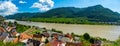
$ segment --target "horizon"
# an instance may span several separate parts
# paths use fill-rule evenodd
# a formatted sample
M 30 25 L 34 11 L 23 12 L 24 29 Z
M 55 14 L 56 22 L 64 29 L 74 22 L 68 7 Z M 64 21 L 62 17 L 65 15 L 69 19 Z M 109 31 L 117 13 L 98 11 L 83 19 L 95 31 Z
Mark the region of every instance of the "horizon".
M 103 0 L 105 1 L 97 0 L 92 1 L 90 0 L 61 0 L 63 1 L 59 0 L 32 0 L 34 1 L 26 0 L 1 0 L 0 3 L 0 15 L 6 16 L 7 15 L 11 15 L 17 13 L 21 13 L 28 12 L 32 13 L 37 12 L 43 12 L 47 11 L 51 9 L 63 7 L 70 7 L 81 8 L 90 7 L 88 6 L 102 5 L 103 7 L 111 9 L 112 11 L 120 13 L 119 7 L 120 9 L 119 3 L 120 5 L 119 1 L 120 2 L 119 0 L 109 1 L 111 0 Z M 6 6 L 7 5 L 9 6 Z

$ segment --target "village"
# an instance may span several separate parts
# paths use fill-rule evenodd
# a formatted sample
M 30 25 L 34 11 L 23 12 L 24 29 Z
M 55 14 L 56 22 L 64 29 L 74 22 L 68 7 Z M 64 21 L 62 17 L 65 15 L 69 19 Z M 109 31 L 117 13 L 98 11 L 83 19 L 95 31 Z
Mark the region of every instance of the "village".
M 103 46 L 104 43 L 106 43 L 101 40 L 100 39 L 99 37 L 95 38 L 90 38 L 89 34 L 87 33 L 86 32 L 83 36 L 77 35 L 73 33 L 68 33 L 64 34 L 63 32 L 55 30 L 56 29 L 51 29 L 41 28 L 34 26 L 29 26 L 31 27 L 27 30 L 21 33 L 17 32 L 16 28 L 16 24 L 17 22 L 12 21 L 14 22 L 5 21 L 1 24 L 0 29 L 0 41 L 1 41 L 5 44 L 9 42 L 16 44 L 17 43 L 22 43 L 22 45 L 20 46 Z M 108 43 L 107 41 L 107 44 L 109 44 L 113 42 Z

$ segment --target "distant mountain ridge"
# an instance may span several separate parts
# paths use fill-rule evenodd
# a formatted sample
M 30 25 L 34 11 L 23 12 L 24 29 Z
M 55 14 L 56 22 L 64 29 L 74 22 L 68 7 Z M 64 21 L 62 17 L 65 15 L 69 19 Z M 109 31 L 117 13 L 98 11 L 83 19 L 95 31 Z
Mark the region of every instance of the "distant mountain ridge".
M 120 14 L 116 12 L 114 12 L 111 10 L 107 8 L 105 8 L 101 5 L 94 5 L 96 6 L 85 7 L 87 8 L 82 8 L 68 7 L 64 7 L 52 9 L 46 12 L 42 13 L 19 13 L 12 15 L 7 16 L 4 18 L 11 19 L 16 19 L 21 20 L 19 19 L 33 18 L 82 18 L 80 17 L 86 18 L 93 19 L 89 21 L 94 21 L 109 22 L 118 22 L 120 18 Z

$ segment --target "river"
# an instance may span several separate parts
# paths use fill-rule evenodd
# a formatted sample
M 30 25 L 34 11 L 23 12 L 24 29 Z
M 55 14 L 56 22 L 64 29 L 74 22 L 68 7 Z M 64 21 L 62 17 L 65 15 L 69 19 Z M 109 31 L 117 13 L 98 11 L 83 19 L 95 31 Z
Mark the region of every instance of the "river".
M 83 35 L 85 33 L 89 33 L 91 36 L 96 37 L 106 38 L 106 39 L 114 41 L 114 40 L 118 39 L 118 38 L 120 34 L 120 26 L 110 25 L 88 25 L 74 24 L 63 24 L 53 23 L 49 23 L 35 22 L 31 22 L 21 21 L 17 21 L 18 23 L 24 25 L 37 26 L 43 28 L 44 27 L 48 29 L 52 29 L 53 28 L 57 30 L 63 31 L 65 33 L 69 33 L 74 32 L 76 34 Z

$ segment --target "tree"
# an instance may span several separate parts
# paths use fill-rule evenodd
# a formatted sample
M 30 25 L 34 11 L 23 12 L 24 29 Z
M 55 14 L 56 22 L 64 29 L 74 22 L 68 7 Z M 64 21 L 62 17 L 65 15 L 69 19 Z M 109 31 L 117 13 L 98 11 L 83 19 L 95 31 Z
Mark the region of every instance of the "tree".
M 90 38 L 89 42 L 93 44 L 94 44 L 94 38 Z
M 119 46 L 120 44 L 119 45 L 120 42 L 120 35 L 116 41 Z
M 90 35 L 87 33 L 86 32 L 83 36 L 85 40 L 89 40 L 90 39 Z

